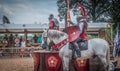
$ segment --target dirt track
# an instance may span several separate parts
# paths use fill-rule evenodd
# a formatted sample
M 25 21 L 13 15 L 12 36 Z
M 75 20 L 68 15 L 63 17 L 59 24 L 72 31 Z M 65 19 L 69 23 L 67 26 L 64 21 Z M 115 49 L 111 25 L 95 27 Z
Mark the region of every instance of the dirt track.
M 117 57 L 114 59 L 118 61 L 117 68 L 120 68 L 120 57 Z
M 0 71 L 34 71 L 34 69 L 33 58 L 13 58 L 15 57 L 11 58 L 7 58 L 9 57 L 5 58 L 1 58 L 0 56 Z M 115 58 L 118 62 L 117 68 L 120 68 L 120 57 L 118 58 L 119 57 Z
M 34 66 L 33 68 L 34 63 L 33 65 L 33 59 L 31 58 L 3 58 L 1 59 L 0 57 L 0 71 L 34 71 Z

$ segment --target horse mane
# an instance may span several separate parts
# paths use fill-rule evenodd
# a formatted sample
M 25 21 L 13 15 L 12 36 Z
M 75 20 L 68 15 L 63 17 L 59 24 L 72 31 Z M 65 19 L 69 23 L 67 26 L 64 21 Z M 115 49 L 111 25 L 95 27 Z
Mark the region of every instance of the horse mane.
M 66 36 L 67 34 L 63 32 L 56 30 L 48 30 L 48 37 L 57 38 L 59 38 L 63 36 Z

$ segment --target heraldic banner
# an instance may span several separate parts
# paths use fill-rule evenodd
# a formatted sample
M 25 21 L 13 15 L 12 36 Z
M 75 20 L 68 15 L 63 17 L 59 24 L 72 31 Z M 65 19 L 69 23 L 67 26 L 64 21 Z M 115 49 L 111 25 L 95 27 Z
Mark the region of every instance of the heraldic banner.
M 75 60 L 74 63 L 75 69 L 78 71 L 89 71 L 89 59 L 78 59 L 80 60 Z
M 40 59 L 40 54 L 38 53 L 34 53 L 34 58 L 33 56 L 34 60 L 34 71 L 39 71 Z
M 58 54 L 59 53 L 46 53 L 45 56 L 45 62 L 47 71 L 59 71 L 60 67 L 62 62 L 61 63 L 61 59 Z

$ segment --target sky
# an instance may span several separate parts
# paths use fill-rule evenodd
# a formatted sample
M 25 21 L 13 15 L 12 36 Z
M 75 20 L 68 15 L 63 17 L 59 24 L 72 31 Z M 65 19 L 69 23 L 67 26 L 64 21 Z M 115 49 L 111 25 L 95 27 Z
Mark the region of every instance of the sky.
M 49 14 L 54 14 L 54 16 L 58 19 L 59 19 L 58 17 L 58 13 L 57 8 L 58 10 L 57 3 L 56 5 L 57 0 L 0 0 L 0 24 L 2 23 L 2 19 L 3 15 L 7 16 L 9 19 L 11 23 L 18 24 L 30 24 L 39 23 L 37 24 L 42 23 L 48 23 L 48 20 Z

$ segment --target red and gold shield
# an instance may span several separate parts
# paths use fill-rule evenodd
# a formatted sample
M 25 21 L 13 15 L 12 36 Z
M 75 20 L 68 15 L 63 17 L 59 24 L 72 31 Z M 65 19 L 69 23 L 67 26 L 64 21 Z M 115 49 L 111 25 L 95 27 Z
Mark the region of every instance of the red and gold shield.
M 78 25 L 74 25 L 76 26 L 71 26 L 67 27 L 68 35 L 68 41 L 71 42 L 75 40 L 79 37 L 80 33 L 80 29 Z

